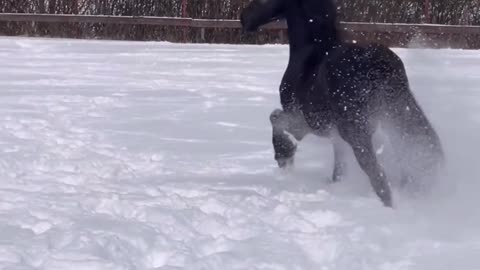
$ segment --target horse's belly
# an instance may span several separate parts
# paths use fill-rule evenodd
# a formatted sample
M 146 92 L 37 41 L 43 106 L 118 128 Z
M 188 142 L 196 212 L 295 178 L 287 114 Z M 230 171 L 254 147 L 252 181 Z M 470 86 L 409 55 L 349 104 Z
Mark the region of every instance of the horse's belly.
M 330 116 L 330 113 L 325 111 L 305 110 L 303 111 L 306 122 L 308 124 L 309 128 L 313 130 L 314 133 L 320 136 L 326 136 L 331 130 L 333 126 L 333 122 Z

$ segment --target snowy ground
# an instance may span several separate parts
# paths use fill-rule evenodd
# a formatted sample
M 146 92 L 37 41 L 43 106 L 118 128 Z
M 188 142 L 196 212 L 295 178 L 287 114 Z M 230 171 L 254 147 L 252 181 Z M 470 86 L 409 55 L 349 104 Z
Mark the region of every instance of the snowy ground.
M 0 38 L 0 269 L 224 269 L 419 270 L 480 270 L 480 167 L 478 163 L 480 144 L 480 51 L 400 49 L 396 50 L 405 61 L 415 94 L 439 132 L 448 154 L 449 174 L 442 177 L 439 192 L 427 198 L 413 199 L 396 192 L 396 210 L 385 209 L 373 193 L 366 178 L 358 169 L 344 182 L 332 185 L 327 182 L 332 170 L 332 149 L 326 139 L 310 137 L 300 144 L 296 169 L 287 174 L 278 171 L 273 159 L 268 118 L 270 111 L 278 106 L 278 84 L 287 60 L 287 46 L 177 45 L 162 43 L 56 40 L 16 38 Z

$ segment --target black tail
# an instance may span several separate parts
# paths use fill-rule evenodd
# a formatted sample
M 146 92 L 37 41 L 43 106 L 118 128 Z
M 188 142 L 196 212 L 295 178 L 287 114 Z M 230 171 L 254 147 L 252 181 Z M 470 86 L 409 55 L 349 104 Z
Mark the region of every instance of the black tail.
M 408 79 L 402 64 L 402 68 L 397 70 L 390 82 L 390 88 L 387 92 L 387 96 L 386 100 L 389 118 L 387 118 L 389 129 L 393 129 L 389 132 L 392 141 L 392 145 L 396 148 L 396 154 L 401 161 L 402 167 L 409 171 L 408 176 L 415 178 L 420 178 L 431 174 L 437 172 L 438 168 L 442 167 L 445 161 L 443 148 L 439 136 L 416 100 L 410 89 Z

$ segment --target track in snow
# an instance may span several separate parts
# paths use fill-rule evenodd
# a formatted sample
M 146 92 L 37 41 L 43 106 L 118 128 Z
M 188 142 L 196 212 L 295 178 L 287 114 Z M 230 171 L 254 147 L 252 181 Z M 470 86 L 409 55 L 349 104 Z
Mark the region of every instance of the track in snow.
M 0 38 L 0 182 L 0 269 L 295 269 L 480 270 L 479 154 L 480 146 L 480 55 L 479 51 L 400 49 L 396 50 L 405 61 L 415 94 L 440 134 L 448 154 L 449 175 L 441 179 L 441 192 L 431 197 L 415 200 L 396 194 L 398 207 L 394 210 L 384 208 L 373 193 L 366 178 L 357 168 L 345 182 L 332 185 L 327 182 L 332 167 L 331 147 L 327 140 L 310 137 L 300 144 L 296 170 L 286 175 L 276 169 L 270 142 L 269 113 L 278 106 L 278 85 L 289 54 L 286 46 L 177 45 L 166 43 L 55 40 L 50 39 Z

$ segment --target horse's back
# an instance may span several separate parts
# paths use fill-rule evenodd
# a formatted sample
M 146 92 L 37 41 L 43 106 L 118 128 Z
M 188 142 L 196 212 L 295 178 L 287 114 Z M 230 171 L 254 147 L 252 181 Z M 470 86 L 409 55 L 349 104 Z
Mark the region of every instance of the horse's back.
M 405 74 L 405 69 L 402 60 L 388 47 L 378 44 L 371 44 L 364 46 L 356 44 L 345 43 L 330 50 L 325 60 L 325 66 L 327 70 L 327 76 L 331 77 L 333 83 L 348 80 L 356 81 L 358 83 L 367 83 L 371 84 L 388 83 L 393 75 Z

